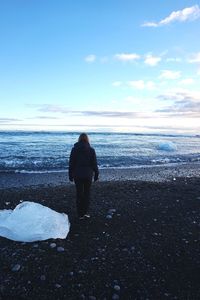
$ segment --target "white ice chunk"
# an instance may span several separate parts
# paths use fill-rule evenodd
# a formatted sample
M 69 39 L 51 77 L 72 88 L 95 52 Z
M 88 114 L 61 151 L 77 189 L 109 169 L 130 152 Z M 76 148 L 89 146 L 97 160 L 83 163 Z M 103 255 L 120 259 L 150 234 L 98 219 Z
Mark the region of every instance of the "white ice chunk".
M 157 149 L 159 150 L 168 151 L 175 151 L 177 150 L 177 146 L 172 142 L 161 142 L 157 145 Z
M 15 241 L 30 242 L 49 239 L 51 238 L 55 239 L 57 238 L 64 239 L 66 238 L 70 228 L 68 217 L 65 213 L 59 213 L 47 207 L 35 202 L 23 201 L 25 202 L 18 204 L 14 210 L 0 210 L 0 236 L 2 236 Z

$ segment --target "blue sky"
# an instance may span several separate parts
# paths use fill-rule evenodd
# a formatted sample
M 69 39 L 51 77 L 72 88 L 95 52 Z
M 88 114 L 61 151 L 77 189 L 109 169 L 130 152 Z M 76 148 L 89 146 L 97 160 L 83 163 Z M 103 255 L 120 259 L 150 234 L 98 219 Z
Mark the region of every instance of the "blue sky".
M 198 133 L 200 128 L 200 38 L 200 1 L 140 1 L 118 0 L 100 1 L 28 0 L 0 0 L 0 36 L 1 40 L 0 55 L 0 130 L 10 130 L 14 129 L 29 130 L 92 130 L 148 132 L 161 132 Z

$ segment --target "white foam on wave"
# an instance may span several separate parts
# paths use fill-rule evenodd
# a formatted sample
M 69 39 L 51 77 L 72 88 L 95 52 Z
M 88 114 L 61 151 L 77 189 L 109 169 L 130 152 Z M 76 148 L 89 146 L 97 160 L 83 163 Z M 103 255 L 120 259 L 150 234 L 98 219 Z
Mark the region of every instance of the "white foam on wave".
M 15 173 L 30 174 L 43 174 L 48 173 L 46 174 L 57 173 L 62 173 L 64 172 L 65 174 L 66 170 L 39 170 L 35 171 L 23 170 L 16 170 Z
M 47 207 L 35 202 L 25 201 L 16 206 L 15 210 L 0 210 L 0 236 L 16 241 L 29 242 L 50 239 L 50 238 L 57 239 L 57 238 L 64 239 L 66 238 L 70 228 L 68 217 L 65 213 L 59 213 Z

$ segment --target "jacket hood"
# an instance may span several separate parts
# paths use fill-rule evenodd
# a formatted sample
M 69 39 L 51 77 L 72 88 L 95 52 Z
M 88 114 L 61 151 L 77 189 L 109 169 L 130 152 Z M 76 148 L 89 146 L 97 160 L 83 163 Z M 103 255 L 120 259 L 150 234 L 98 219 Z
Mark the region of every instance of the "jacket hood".
M 78 142 L 74 144 L 74 148 L 79 149 L 86 150 L 90 148 L 90 144 L 85 142 L 79 141 L 81 142 Z

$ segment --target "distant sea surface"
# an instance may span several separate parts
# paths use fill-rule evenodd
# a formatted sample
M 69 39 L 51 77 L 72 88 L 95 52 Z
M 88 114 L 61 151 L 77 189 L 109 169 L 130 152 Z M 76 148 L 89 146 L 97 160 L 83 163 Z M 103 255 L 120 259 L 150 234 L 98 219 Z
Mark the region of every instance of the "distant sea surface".
M 118 133 L 88 133 L 92 147 L 96 150 L 99 168 L 129 168 L 158 165 L 168 165 L 173 163 L 180 164 L 191 162 L 200 162 L 200 136 L 176 135 L 148 134 Z M 68 162 L 71 149 L 74 143 L 76 143 L 80 133 L 58 132 L 41 132 L 19 131 L 0 131 L 0 173 L 10 172 L 31 173 L 55 172 L 66 171 L 68 167 Z

